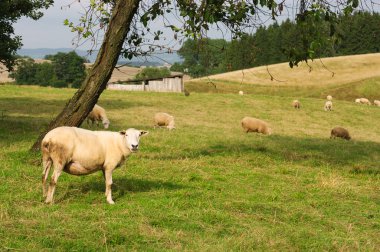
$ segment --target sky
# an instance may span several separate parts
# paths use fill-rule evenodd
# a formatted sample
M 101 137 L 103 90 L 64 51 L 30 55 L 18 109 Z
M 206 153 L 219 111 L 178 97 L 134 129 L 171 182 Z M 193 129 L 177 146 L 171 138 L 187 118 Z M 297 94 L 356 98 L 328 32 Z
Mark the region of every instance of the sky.
M 55 1 L 55 5 L 47 10 L 44 10 L 44 16 L 38 20 L 34 20 L 29 18 L 21 18 L 14 26 L 15 30 L 15 34 L 22 36 L 23 49 L 48 48 L 75 48 L 72 44 L 72 40 L 74 37 L 74 33 L 71 33 L 69 28 L 63 25 L 63 21 L 67 18 L 70 20 L 75 21 L 79 19 L 80 15 L 80 9 L 78 5 L 76 5 L 70 8 L 61 8 L 63 4 L 70 3 L 66 0 L 62 1 Z M 79 49 L 87 49 L 84 47 L 79 47 Z

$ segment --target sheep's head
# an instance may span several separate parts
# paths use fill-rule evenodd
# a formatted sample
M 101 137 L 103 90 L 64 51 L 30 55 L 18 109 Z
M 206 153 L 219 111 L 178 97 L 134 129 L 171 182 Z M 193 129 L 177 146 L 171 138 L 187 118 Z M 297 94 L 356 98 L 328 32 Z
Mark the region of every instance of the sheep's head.
M 108 128 L 110 124 L 110 121 L 108 119 L 104 119 L 103 118 L 102 123 L 105 129 L 109 129 Z
M 169 130 L 175 129 L 175 126 L 174 117 L 173 117 L 167 127 Z
M 132 128 L 130 128 L 125 131 L 121 131 L 120 134 L 124 135 L 126 139 L 126 143 L 127 147 L 131 152 L 135 152 L 138 151 L 139 145 L 139 141 L 141 136 L 144 136 L 148 134 L 148 131 L 139 130 Z

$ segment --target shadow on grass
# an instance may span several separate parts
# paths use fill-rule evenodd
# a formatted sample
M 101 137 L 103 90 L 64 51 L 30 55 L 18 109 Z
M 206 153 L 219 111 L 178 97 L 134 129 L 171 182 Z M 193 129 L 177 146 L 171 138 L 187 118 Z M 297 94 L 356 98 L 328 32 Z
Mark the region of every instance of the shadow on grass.
M 348 141 L 340 139 L 296 137 L 276 135 L 268 136 L 253 135 L 248 137 L 252 140 L 251 144 L 235 142 L 222 142 L 212 143 L 206 148 L 194 149 L 190 148 L 179 150 L 179 153 L 173 153 L 169 155 L 162 155 L 156 158 L 166 160 L 204 157 L 235 156 L 239 159 L 241 156 L 254 157 L 264 155 L 275 161 L 307 165 L 313 167 L 317 167 L 325 165 L 329 165 L 334 168 L 348 166 L 352 169 L 349 171 L 355 173 L 380 174 L 380 143 L 365 141 Z
M 115 199 L 123 197 L 126 193 L 133 193 L 146 192 L 158 190 L 176 190 L 188 187 L 174 183 L 155 180 L 145 180 L 133 178 L 117 178 L 113 180 L 112 191 L 114 200 Z M 99 192 L 104 194 L 105 190 L 105 182 L 103 178 L 97 177 L 87 182 L 79 182 L 75 183 L 71 182 L 68 190 L 65 194 L 60 200 L 64 200 L 69 198 L 78 196 L 78 194 L 85 194 L 92 191 Z

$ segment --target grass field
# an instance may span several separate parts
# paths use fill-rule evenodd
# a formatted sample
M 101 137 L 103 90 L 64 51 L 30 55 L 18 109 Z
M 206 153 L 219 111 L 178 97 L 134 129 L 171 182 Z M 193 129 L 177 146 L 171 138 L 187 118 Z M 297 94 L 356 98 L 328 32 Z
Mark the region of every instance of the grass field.
M 380 108 L 355 104 L 347 101 L 334 100 L 334 112 L 323 112 L 324 99 L 300 98 L 303 108 L 297 112 L 289 104 L 294 97 L 251 95 L 194 93 L 188 97 L 178 94 L 105 91 L 98 103 L 107 109 L 111 124 L 109 129 L 117 131 L 128 127 L 149 130 L 150 134 L 141 140 L 140 152 L 134 155 L 119 169 L 114 172 L 113 197 L 117 205 L 108 205 L 104 196 L 104 184 L 101 172 L 81 177 L 64 174 L 59 178 L 53 206 L 42 203 L 40 154 L 28 151 L 38 134 L 60 110 L 75 90 L 4 85 L 0 87 L 0 201 L 0 250 L 39 251 L 43 250 L 66 251 L 124 251 L 128 250 L 157 251 L 248 251 L 252 250 L 323 251 L 377 251 L 380 244 Z M 243 133 L 239 121 L 246 115 L 262 118 L 272 126 L 274 134 L 267 136 Z M 177 130 L 152 129 L 152 116 L 157 111 L 164 111 L 175 115 Z M 329 140 L 330 129 L 338 125 L 346 127 L 353 137 L 353 141 Z

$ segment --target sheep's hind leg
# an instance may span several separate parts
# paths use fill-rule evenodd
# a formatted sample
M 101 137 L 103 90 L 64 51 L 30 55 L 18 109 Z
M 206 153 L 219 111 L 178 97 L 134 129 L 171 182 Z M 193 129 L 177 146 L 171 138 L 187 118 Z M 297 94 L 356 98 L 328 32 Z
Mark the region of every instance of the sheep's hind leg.
M 59 177 L 61 174 L 64 167 L 64 165 L 63 164 L 58 162 L 54 162 L 54 171 L 52 175 L 46 198 L 45 203 L 52 203 L 56 185 Z
M 42 181 L 43 197 L 45 198 L 47 195 L 47 188 L 46 181 L 48 177 L 50 170 L 50 169 L 52 165 L 52 160 L 50 159 L 44 158 L 43 161 L 43 166 Z

